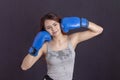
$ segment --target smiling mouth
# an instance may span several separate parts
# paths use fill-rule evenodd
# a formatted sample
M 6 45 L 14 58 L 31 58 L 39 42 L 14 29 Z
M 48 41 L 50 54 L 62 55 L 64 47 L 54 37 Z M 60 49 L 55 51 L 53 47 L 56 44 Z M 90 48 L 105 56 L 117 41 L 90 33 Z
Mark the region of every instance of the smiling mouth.
M 54 32 L 52 33 L 55 34 L 58 32 L 56 31 Z

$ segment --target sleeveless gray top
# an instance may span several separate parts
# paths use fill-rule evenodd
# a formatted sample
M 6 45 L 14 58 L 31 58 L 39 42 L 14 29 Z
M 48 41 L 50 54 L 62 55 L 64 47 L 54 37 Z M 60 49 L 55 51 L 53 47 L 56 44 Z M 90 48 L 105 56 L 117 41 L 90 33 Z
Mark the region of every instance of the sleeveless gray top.
M 73 47 L 70 41 L 68 39 L 68 43 L 67 48 L 66 48 L 62 50 L 57 51 L 53 51 L 50 47 L 49 43 L 47 43 L 47 51 L 46 55 L 47 69 L 47 74 L 54 80 L 72 80 L 74 67 L 75 56 L 75 52 Z

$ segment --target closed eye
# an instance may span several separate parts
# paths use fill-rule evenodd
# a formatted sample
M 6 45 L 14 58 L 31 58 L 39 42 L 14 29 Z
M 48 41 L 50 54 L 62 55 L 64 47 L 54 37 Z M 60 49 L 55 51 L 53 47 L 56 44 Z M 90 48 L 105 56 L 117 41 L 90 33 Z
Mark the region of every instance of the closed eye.
M 53 26 L 56 26 L 58 24 L 54 23 L 53 22 Z
M 50 29 L 52 27 L 48 26 L 47 25 L 47 29 Z

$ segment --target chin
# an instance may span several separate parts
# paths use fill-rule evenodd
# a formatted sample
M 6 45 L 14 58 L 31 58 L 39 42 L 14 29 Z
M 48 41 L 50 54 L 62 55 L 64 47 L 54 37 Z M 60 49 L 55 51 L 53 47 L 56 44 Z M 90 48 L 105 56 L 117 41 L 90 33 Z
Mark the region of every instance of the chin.
M 51 35 L 53 36 L 57 36 L 61 33 L 58 31 L 54 34 Z

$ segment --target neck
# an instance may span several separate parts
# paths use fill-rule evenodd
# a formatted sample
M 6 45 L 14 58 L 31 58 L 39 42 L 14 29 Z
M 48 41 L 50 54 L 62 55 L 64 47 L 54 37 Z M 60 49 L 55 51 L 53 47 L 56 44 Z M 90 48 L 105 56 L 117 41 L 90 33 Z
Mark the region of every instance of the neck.
M 63 34 L 61 34 L 53 37 L 53 41 L 57 43 L 62 43 L 60 42 L 64 41 L 64 39 L 65 35 Z

